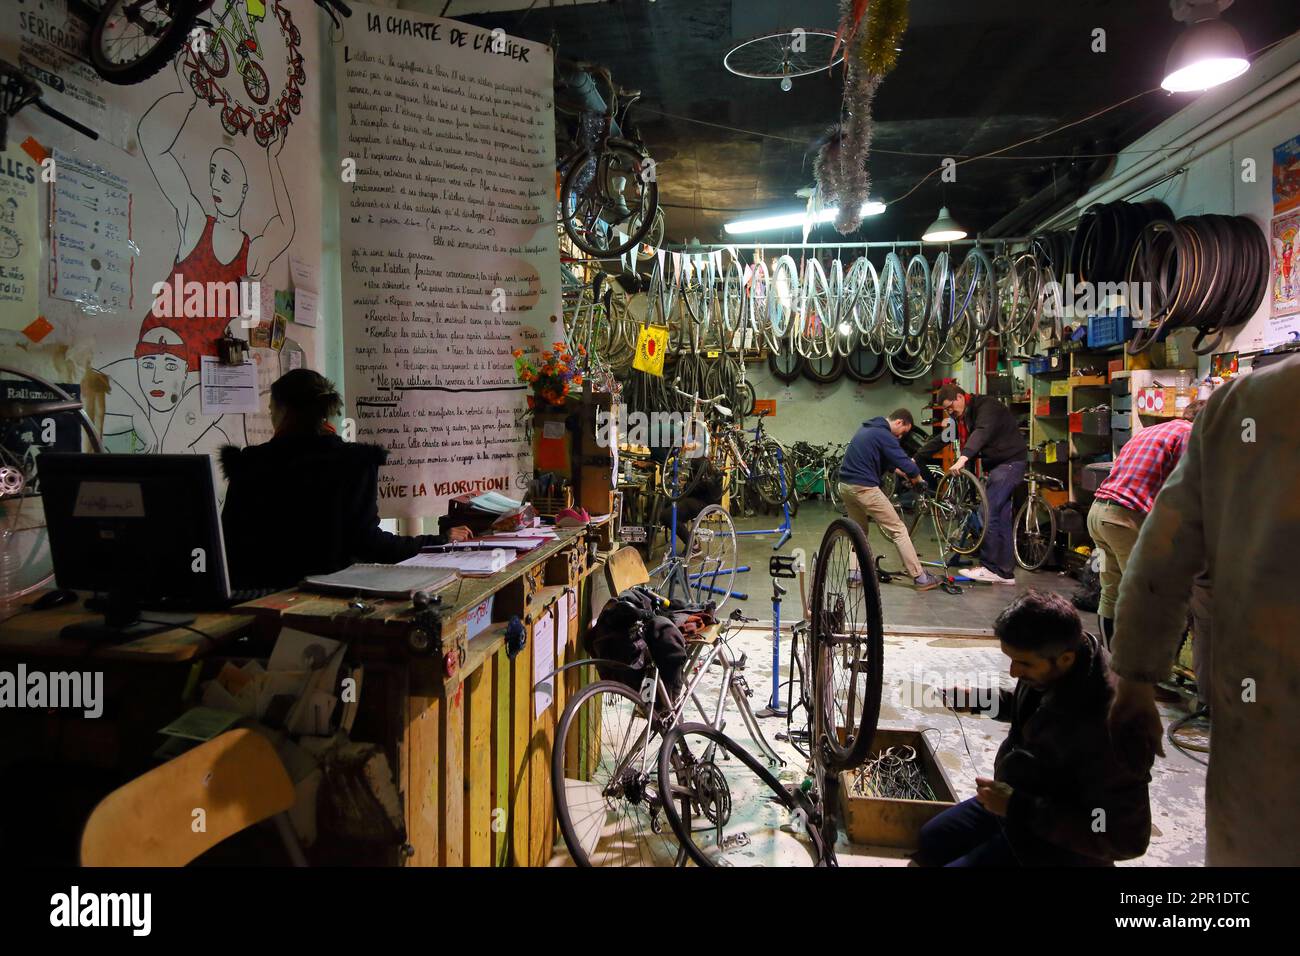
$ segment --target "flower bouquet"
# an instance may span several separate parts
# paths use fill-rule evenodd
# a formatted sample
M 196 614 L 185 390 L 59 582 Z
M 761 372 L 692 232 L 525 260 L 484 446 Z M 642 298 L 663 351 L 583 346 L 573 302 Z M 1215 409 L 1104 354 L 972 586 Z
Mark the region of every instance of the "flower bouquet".
M 524 354 L 523 349 L 515 349 L 513 353 L 518 380 L 531 386 L 533 394 L 528 398 L 529 408 L 550 406 L 563 407 L 571 390 L 583 384 L 583 377 L 578 364 L 586 354 L 586 348 L 580 345 L 575 353 L 562 342 L 554 342 L 551 351 L 541 352 L 541 366 L 535 366 Z

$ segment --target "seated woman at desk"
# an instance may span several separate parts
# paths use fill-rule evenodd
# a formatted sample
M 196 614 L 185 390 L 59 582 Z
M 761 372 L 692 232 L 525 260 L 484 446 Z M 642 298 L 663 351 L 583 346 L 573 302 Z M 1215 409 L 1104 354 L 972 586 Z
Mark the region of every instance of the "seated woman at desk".
M 232 588 L 291 588 L 307 575 L 333 572 L 358 562 L 394 564 L 418 553 L 422 547 L 445 543 L 440 535 L 399 536 L 380 529 L 377 502 L 377 476 L 388 450 L 374 445 L 344 442 L 327 421 L 341 412 L 342 400 L 328 379 L 309 369 L 294 369 L 277 380 L 271 387 L 270 408 L 274 434 L 269 442 L 242 448 L 228 445 L 221 449 L 220 462 L 228 483 L 222 518 Z M 472 536 L 466 527 L 451 528 L 449 537 L 457 542 Z

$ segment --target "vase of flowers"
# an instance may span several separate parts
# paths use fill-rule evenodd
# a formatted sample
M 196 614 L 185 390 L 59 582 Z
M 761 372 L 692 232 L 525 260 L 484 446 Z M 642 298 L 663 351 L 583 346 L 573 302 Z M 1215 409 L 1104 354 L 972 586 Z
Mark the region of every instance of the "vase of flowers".
M 584 383 L 579 364 L 586 353 L 586 348 L 580 345 L 575 353 L 562 342 L 554 342 L 551 350 L 541 352 L 541 365 L 534 365 L 521 348 L 513 351 L 518 380 L 530 386 L 532 393 L 529 397 L 529 407 L 536 409 L 564 407 L 571 391 Z
M 554 342 L 550 350 L 541 352 L 540 364 L 535 364 L 518 348 L 513 353 L 518 380 L 531 387 L 527 405 L 533 410 L 532 437 L 535 471 L 550 472 L 566 478 L 572 478 L 573 432 L 576 426 L 577 396 L 573 392 L 584 383 L 579 363 L 586 354 L 586 349 L 580 345 L 575 353 L 562 342 Z

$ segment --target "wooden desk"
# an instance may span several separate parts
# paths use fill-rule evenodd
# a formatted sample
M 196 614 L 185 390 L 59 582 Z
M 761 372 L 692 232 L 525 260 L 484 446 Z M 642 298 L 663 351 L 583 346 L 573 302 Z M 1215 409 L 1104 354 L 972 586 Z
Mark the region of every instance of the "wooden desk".
M 246 611 L 310 633 L 349 641 L 351 657 L 365 666 L 355 738 L 379 743 L 390 757 L 402 800 L 407 842 L 391 849 L 390 863 L 411 866 L 460 866 L 545 865 L 557 838 L 549 768 L 555 727 L 568 695 L 590 677 L 572 671 L 556 683 L 553 702 L 538 716 L 534 707 L 533 627 L 567 590 L 572 594 L 577 613 L 555 629 L 555 655 L 571 661 L 578 652 L 580 632 L 587 626 L 588 581 L 601 564 L 587 565 L 586 531 L 574 528 L 520 558 L 492 577 L 464 580 L 445 589 L 435 615 L 423 615 L 407 601 L 372 601 L 366 610 L 351 609 L 349 598 L 290 590 L 241 606 Z M 491 597 L 491 622 L 471 640 L 467 636 L 467 615 Z M 518 617 L 526 637 L 523 650 L 511 658 L 505 637 L 509 620 Z
M 155 663 L 175 663 L 193 660 L 247 632 L 256 623 L 254 616 L 234 610 L 229 612 L 197 614 L 190 630 L 175 628 L 120 644 L 104 644 L 94 647 L 84 641 L 64 640 L 60 635 L 61 629 L 70 624 L 90 622 L 102 617 L 89 611 L 79 602 L 47 610 L 22 610 L 0 622 L 0 657 L 87 658 Z

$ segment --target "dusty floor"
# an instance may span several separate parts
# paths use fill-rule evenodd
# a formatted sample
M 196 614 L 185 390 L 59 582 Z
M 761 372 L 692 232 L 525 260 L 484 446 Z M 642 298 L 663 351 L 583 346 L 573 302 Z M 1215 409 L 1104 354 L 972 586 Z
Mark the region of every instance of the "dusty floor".
M 974 795 L 976 775 L 991 776 L 996 749 L 1005 735 L 1006 725 L 983 716 L 964 715 L 959 719 L 924 692 L 927 687 L 971 682 L 971 676 L 986 684 L 1013 685 L 997 642 L 991 639 L 992 620 L 1016 592 L 1033 586 L 1070 595 L 1076 582 L 1052 572 L 1018 571 L 1016 586 L 970 586 L 957 596 L 936 590 L 920 594 L 902 582 L 881 586 L 887 632 L 880 727 L 919 730 L 933 728 L 927 735 L 960 800 Z M 1167 745 L 1168 756 L 1157 759 L 1150 788 L 1153 828 L 1149 852 L 1142 858 L 1122 865 L 1151 866 L 1203 865 L 1204 859 L 1204 766 Z M 748 591 L 748 597 L 724 608 L 724 613 L 737 605 L 765 624 L 738 632 L 730 646 L 749 657 L 745 675 L 754 692 L 753 709 L 764 707 L 772 691 L 771 579 L 766 571 L 776 536 L 740 537 L 740 563 L 753 569 L 738 578 L 734 589 Z M 779 553 L 787 554 L 800 547 L 811 556 L 834 513 L 817 502 L 806 502 L 794 522 L 795 532 Z M 842 865 L 907 865 L 906 851 L 852 845 L 842 836 L 836 851 Z M 784 782 L 797 782 L 805 776 L 802 759 L 790 744 L 776 738 L 787 730 L 784 718 L 762 718 L 763 734 L 788 764 L 777 773 Z M 876 528 L 869 541 L 887 569 L 899 567 L 897 553 Z M 792 587 L 782 606 L 782 620 L 787 623 L 801 616 L 797 587 Z M 755 753 L 757 749 L 738 717 L 732 716 L 726 732 Z M 774 518 L 737 519 L 737 530 L 772 527 Z M 935 560 L 938 551 L 933 539 L 916 541 L 922 561 Z M 788 679 L 788 630 L 781 646 L 781 680 Z M 1161 705 L 1166 724 L 1186 712 L 1181 705 Z M 1085 626 L 1096 632 L 1096 616 L 1085 613 Z M 554 863 L 569 863 L 561 843 Z

